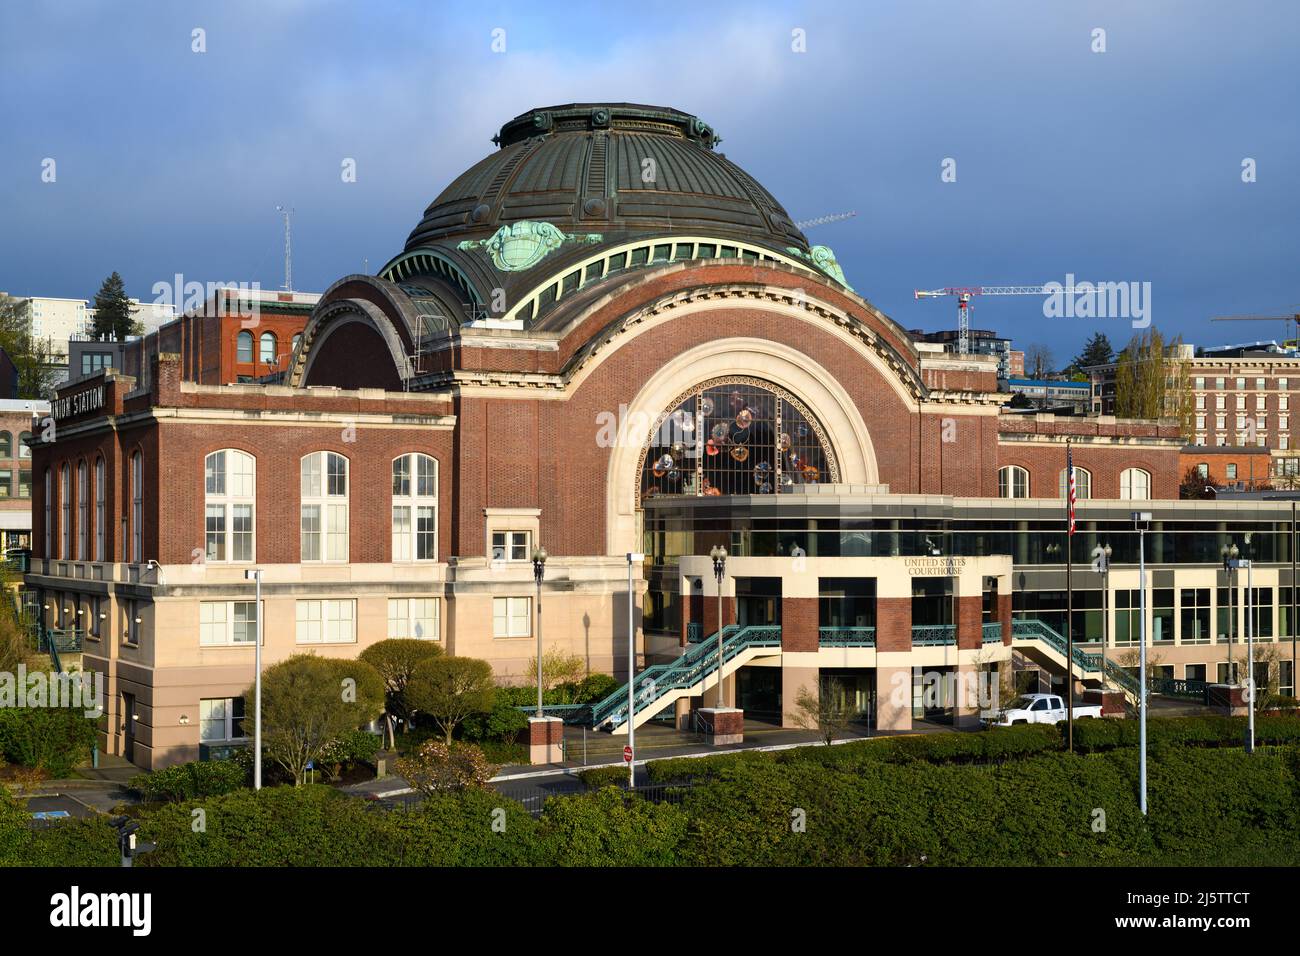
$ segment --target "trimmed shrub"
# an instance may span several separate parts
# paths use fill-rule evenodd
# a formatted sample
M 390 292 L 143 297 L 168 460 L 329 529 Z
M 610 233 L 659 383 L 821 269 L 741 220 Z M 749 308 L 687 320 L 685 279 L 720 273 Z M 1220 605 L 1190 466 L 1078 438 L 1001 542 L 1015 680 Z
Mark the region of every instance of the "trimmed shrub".
M 629 775 L 627 766 L 611 766 L 590 769 L 580 772 L 579 777 L 589 790 L 597 790 L 607 787 L 626 787 Z
M 527 726 L 528 715 L 517 708 L 510 695 L 499 689 L 490 712 L 473 714 L 464 719 L 459 729 L 461 737 L 465 740 L 478 743 L 489 740 L 506 741 L 513 741 Z
M 428 740 L 419 747 L 412 756 L 399 758 L 396 764 L 397 773 L 408 781 L 412 787 L 426 795 L 485 787 L 492 774 L 482 751 L 472 744 L 460 743 L 447 744 L 437 740 Z
M 96 721 L 85 716 L 82 708 L 0 708 L 0 753 L 7 760 L 25 767 L 40 769 L 57 779 L 70 776 L 75 767 L 89 760 L 91 750 L 97 739 Z
M 566 866 L 671 866 L 677 863 L 678 847 L 686 835 L 688 817 L 675 806 L 650 802 L 607 787 L 597 792 L 569 797 L 556 797 L 547 802 L 542 824 L 543 849 L 550 863 Z
M 322 751 L 319 762 L 328 772 L 330 777 L 338 777 L 345 766 L 362 764 L 373 765 L 376 755 L 383 746 L 383 737 L 362 729 L 357 729 L 345 733 L 327 745 Z
M 142 800 L 146 802 L 180 801 L 220 795 L 248 786 L 250 781 L 247 769 L 242 765 L 233 761 L 196 761 L 137 775 L 130 780 L 128 786 L 140 794 Z

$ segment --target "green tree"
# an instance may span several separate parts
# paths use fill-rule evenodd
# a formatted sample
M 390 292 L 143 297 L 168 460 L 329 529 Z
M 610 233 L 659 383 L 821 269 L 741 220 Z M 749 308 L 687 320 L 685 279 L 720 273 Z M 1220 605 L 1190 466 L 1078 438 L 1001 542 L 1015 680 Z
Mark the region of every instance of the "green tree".
M 563 684 L 575 684 L 584 679 L 586 672 L 585 660 L 579 655 L 570 655 L 555 649 L 544 651 L 542 658 L 542 690 L 546 691 Z M 534 678 L 537 673 L 537 659 L 534 655 L 529 660 L 526 673 Z
M 132 314 L 130 300 L 126 294 L 123 281 L 118 273 L 114 272 L 102 284 L 94 299 L 95 312 L 92 330 L 92 336 L 97 340 L 104 341 L 113 338 L 121 342 L 135 332 L 137 324 Z
M 1157 328 L 1153 327 L 1133 337 L 1116 361 L 1116 416 L 1127 418 L 1148 419 L 1177 418 L 1184 437 L 1190 439 L 1193 419 L 1192 398 L 1187 363 L 1179 356 L 1182 349 L 1181 336 L 1167 341 Z
M 25 301 L 14 297 L 0 295 L 0 346 L 9 356 L 18 371 L 17 398 L 48 398 L 65 355 L 55 350 L 51 341 L 33 338 Z
M 267 756 L 293 776 L 297 785 L 303 784 L 308 764 L 320 762 L 330 746 L 341 737 L 377 717 L 383 709 L 384 682 L 374 667 L 364 661 L 327 659 L 308 654 L 298 654 L 268 668 L 262 679 L 263 712 L 262 725 L 263 748 Z M 244 694 L 247 719 L 250 725 L 255 711 L 254 688 L 250 687 Z
M 1093 366 L 1110 364 L 1115 360 L 1115 354 L 1113 348 L 1106 335 L 1102 332 L 1097 332 L 1089 338 L 1080 354 L 1076 358 L 1072 364 L 1073 368 L 1080 370 Z
M 492 679 L 491 667 L 486 661 L 464 657 L 437 657 L 418 664 L 407 686 L 407 702 L 418 711 L 428 715 L 443 732 L 447 744 L 451 743 L 454 729 L 471 714 L 490 712 L 493 708 L 496 689 Z
M 426 640 L 405 638 L 383 640 L 366 648 L 360 655 L 360 659 L 374 667 L 384 681 L 386 689 L 385 709 L 389 747 L 394 745 L 394 720 L 409 721 L 411 710 L 405 698 L 406 687 L 416 666 L 424 661 L 442 654 L 442 648 L 436 643 Z
M 474 745 L 460 742 L 449 744 L 434 740 L 427 740 L 412 755 L 399 759 L 396 764 L 397 773 L 415 789 L 426 796 L 437 793 L 462 791 L 466 789 L 486 787 L 493 774 L 482 750 Z

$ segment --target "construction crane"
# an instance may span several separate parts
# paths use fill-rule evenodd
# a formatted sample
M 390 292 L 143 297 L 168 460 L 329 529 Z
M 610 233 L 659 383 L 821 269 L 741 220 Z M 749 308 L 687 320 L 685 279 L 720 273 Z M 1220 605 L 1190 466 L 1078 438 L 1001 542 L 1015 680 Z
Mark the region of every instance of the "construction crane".
M 958 304 L 958 354 L 969 354 L 969 310 L 971 297 L 985 295 L 1034 295 L 1071 294 L 1076 290 L 1072 288 L 1061 288 L 1057 283 L 1051 288 L 1040 285 L 952 287 L 933 290 L 915 290 L 915 299 L 949 296 L 957 297 Z
M 1295 347 L 1300 344 L 1300 311 L 1289 315 L 1246 315 L 1218 316 L 1212 317 L 1211 321 L 1279 321 L 1288 324 L 1288 331 L 1294 331 L 1295 335 L 1291 338 L 1284 341 L 1284 347 Z
M 856 211 L 849 211 L 849 212 L 826 215 L 806 220 L 796 222 L 796 226 L 801 230 L 820 225 L 852 218 L 856 216 Z

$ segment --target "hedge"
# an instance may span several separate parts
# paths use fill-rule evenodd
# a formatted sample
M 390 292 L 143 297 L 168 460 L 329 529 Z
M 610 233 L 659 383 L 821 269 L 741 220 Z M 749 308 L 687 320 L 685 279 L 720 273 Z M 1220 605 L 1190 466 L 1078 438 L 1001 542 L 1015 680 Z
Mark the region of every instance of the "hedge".
M 178 801 L 215 796 L 231 792 L 250 785 L 250 776 L 243 762 L 218 760 L 186 763 L 134 776 L 127 785 L 137 792 L 145 802 Z
M 1300 855 L 1291 826 L 1300 813 L 1300 748 L 1250 755 L 1239 749 L 1168 745 L 1154 750 L 1150 765 L 1150 816 L 1143 818 L 1137 806 L 1137 753 L 1127 747 L 1085 758 L 1051 751 L 1000 762 L 935 763 L 893 747 L 857 747 L 862 763 L 830 764 L 780 753 L 748 753 L 695 761 L 661 761 L 702 768 L 676 804 L 656 804 L 611 788 L 548 800 L 537 820 L 516 802 L 488 789 L 441 795 L 409 811 L 385 809 L 322 786 L 281 787 L 137 808 L 142 839 L 159 845 L 137 865 L 269 866 L 794 865 L 822 866 L 1193 865 L 1296 865 Z M 68 821 L 47 831 L 32 831 L 11 802 L 0 810 L 0 862 L 56 864 L 114 859 L 115 843 L 107 823 Z M 855 748 L 808 748 L 822 755 Z
M 27 767 L 42 769 L 55 779 L 71 776 L 73 769 L 88 760 L 97 737 L 96 720 L 86 717 L 82 708 L 7 708 L 0 708 L 0 755 L 7 761 Z
M 1148 719 L 1148 744 L 1153 747 L 1172 746 L 1235 747 L 1243 745 L 1247 733 L 1248 717 L 1206 716 Z M 1138 745 L 1140 729 L 1138 720 L 1083 720 L 1075 723 L 1074 740 L 1076 750 L 1087 753 Z M 1258 716 L 1256 720 L 1256 739 L 1259 744 L 1280 745 L 1300 744 L 1300 716 Z

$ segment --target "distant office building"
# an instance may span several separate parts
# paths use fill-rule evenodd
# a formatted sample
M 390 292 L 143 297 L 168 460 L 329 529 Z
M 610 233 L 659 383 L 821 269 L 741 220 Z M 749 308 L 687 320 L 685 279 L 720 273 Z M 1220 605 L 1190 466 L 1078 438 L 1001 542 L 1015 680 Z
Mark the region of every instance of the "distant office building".
M 1023 378 L 1025 374 L 1025 351 L 1012 349 L 1009 353 L 1009 373 L 1008 378 Z
M 45 401 L 37 401 L 4 399 L 0 401 L 0 542 L 6 548 L 31 547 L 32 448 L 27 443 L 40 419 L 49 415 L 51 405 Z
M 33 338 L 50 341 L 58 349 L 72 337 L 86 330 L 88 317 L 90 313 L 88 300 L 37 296 L 25 297 L 16 297 L 22 304 Z
M 999 337 L 996 332 L 989 330 L 970 329 L 969 334 L 969 349 L 972 354 L 995 356 L 998 360 L 997 377 L 1001 380 L 1006 380 L 1018 374 L 1023 376 L 1024 368 L 1024 352 L 1013 353 L 1019 356 L 1018 369 L 1012 361 L 1011 339 Z M 942 345 L 946 352 L 957 352 L 959 333 L 956 329 L 927 332 L 916 328 L 907 332 L 913 341 Z
M 1089 410 L 1091 395 L 1091 386 L 1089 382 L 1080 382 L 1017 378 L 1007 380 L 1006 390 L 1012 393 L 1021 395 L 1030 402 L 1035 409 L 1042 410 L 1052 409 L 1058 411 L 1068 408 L 1070 414 L 1086 414 Z

